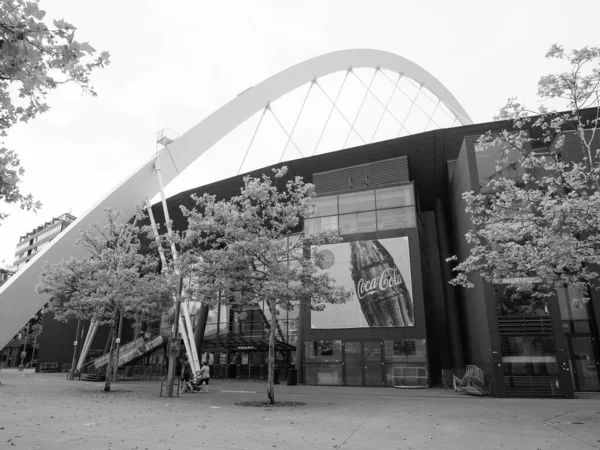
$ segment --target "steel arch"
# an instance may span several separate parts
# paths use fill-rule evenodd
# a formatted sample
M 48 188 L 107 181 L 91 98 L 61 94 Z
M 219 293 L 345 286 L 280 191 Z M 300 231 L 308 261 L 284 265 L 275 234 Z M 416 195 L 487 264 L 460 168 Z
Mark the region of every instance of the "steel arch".
M 288 68 L 243 92 L 192 128 L 178 139 L 154 155 L 137 170 L 110 191 L 90 209 L 82 215 L 24 267 L 0 288 L 0 348 L 10 341 L 12 337 L 49 299 L 45 296 L 36 294 L 33 289 L 37 283 L 44 261 L 54 262 L 69 257 L 83 256 L 83 250 L 73 245 L 79 234 L 79 230 L 97 222 L 104 221 L 104 208 L 122 211 L 123 217 L 133 216 L 137 204 L 143 204 L 145 197 L 153 198 L 160 191 L 154 170 L 155 163 L 159 163 L 164 184 L 168 184 L 180 173 L 222 138 L 267 105 L 293 90 L 322 76 L 354 68 L 380 68 L 400 73 L 420 83 L 441 99 L 463 125 L 471 124 L 472 120 L 453 95 L 434 77 L 424 69 L 411 61 L 390 52 L 368 49 L 354 49 L 333 52 L 315 57 Z

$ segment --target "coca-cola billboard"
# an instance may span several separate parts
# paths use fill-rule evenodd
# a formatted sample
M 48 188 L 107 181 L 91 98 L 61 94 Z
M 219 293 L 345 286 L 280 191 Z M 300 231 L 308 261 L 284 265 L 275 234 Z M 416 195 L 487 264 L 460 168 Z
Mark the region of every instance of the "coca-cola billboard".
M 412 295 L 412 284 L 410 268 L 409 241 L 407 237 L 351 242 L 322 246 L 319 251 L 324 255 L 323 270 L 327 271 L 336 280 L 337 284 L 345 286 L 354 294 L 349 302 L 339 305 L 328 305 L 324 311 L 311 311 L 311 328 L 353 328 L 376 327 L 407 327 L 414 326 L 414 307 Z

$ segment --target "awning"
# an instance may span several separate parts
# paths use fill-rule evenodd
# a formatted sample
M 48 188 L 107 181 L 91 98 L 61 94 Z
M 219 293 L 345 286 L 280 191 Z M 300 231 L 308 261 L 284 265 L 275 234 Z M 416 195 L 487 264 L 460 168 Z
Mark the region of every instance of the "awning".
M 222 350 L 229 351 L 257 351 L 261 352 L 269 350 L 268 340 L 264 339 L 244 337 L 240 336 L 222 336 L 218 339 L 216 338 L 206 339 L 203 343 L 203 351 L 218 351 Z M 295 351 L 296 347 L 292 345 L 276 339 L 275 346 L 275 351 Z

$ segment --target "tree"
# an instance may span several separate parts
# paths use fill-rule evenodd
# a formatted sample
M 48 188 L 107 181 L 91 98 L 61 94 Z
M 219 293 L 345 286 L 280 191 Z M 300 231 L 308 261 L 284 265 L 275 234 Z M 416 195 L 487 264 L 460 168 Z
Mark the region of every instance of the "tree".
M 142 246 L 141 238 L 149 231 L 148 227 L 139 227 L 134 223 L 119 223 L 119 214 L 108 210 L 106 223 L 102 226 L 95 224 L 81 232 L 81 237 L 75 242 L 88 250 L 89 256 L 64 260 L 58 263 L 45 266 L 36 289 L 38 293 L 52 296 L 47 309 L 60 321 L 68 321 L 72 319 L 95 320 L 100 325 L 107 324 L 111 326 L 110 351 L 105 387 L 105 391 L 110 391 L 110 377 L 115 346 L 115 327 L 121 315 L 139 322 L 157 319 L 172 303 L 172 295 L 174 291 L 174 279 L 168 274 L 158 273 L 158 259 L 152 254 L 140 254 Z M 140 213 L 137 220 L 143 218 Z
M 315 213 L 314 185 L 303 182 L 300 176 L 290 179 L 279 190 L 277 183 L 282 184 L 287 168 L 275 169 L 273 179 L 265 175 L 260 178 L 245 177 L 240 195 L 224 200 L 217 201 L 215 196 L 207 194 L 193 198 L 196 202 L 196 208 L 189 210 L 182 208 L 189 221 L 188 230 L 178 244 L 186 250 L 181 259 L 183 265 L 193 268 L 193 292 L 210 305 L 215 305 L 220 292 L 232 297 L 241 305 L 252 306 L 265 302 L 269 314 L 268 403 L 275 403 L 274 377 L 277 318 L 279 310 L 288 310 L 305 305 L 315 310 L 321 310 L 329 303 L 346 302 L 350 297 L 350 292 L 334 284 L 334 278 L 319 269 L 322 265 L 322 258 L 317 252 L 317 245 L 341 242 L 336 232 L 324 232 L 308 237 L 302 231 L 303 219 Z
M 95 69 L 104 67 L 109 64 L 109 53 L 101 52 L 99 56 L 92 56 L 97 52 L 88 42 L 79 42 L 74 39 L 76 28 L 63 20 L 54 20 L 52 27 L 43 22 L 46 12 L 39 9 L 38 0 L 9 0 L 0 3 L 0 136 L 6 136 L 6 131 L 18 122 L 27 122 L 50 108 L 45 100 L 48 93 L 64 83 L 77 83 L 86 94 L 97 95 L 90 83 L 90 75 Z M 20 179 L 24 171 L 15 152 L 2 147 L 0 151 L 0 199 L 7 203 L 16 203 L 27 210 L 40 208 L 40 204 L 34 201 L 32 196 L 23 194 L 19 188 Z M 0 221 L 7 216 L 0 213 Z
M 480 192 L 468 192 L 463 195 L 473 228 L 465 237 L 472 246 L 469 255 L 454 268 L 457 274 L 452 281 L 454 285 L 471 287 L 470 275 L 477 272 L 488 282 L 503 281 L 513 293 L 524 294 L 539 298 L 552 294 L 557 287 L 570 286 L 581 291 L 579 301 L 589 298 L 592 282 L 598 275 L 597 265 L 600 261 L 600 149 L 598 131 L 600 112 L 600 48 L 584 48 L 567 52 L 560 45 L 553 45 L 545 57 L 567 63 L 571 67 L 565 72 L 543 76 L 538 83 L 538 94 L 543 100 L 561 104 L 567 111 L 560 113 L 543 106 L 539 111 L 531 111 L 511 98 L 496 119 L 509 121 L 510 127 L 499 133 L 488 132 L 479 139 L 477 151 L 501 150 L 496 174 L 481 183 Z

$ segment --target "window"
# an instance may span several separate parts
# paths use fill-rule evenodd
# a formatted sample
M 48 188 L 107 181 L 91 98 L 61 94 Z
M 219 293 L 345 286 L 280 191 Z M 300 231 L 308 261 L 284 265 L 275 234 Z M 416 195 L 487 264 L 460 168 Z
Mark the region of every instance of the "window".
M 403 340 L 399 341 L 393 341 L 393 346 L 394 356 L 412 356 L 416 355 L 416 344 L 414 340 Z
M 326 216 L 328 217 L 311 218 L 305 220 L 305 230 L 307 235 L 311 235 L 319 233 L 323 231 L 333 231 L 338 229 L 338 216 Z
M 413 207 L 408 208 L 401 208 L 382 210 L 377 210 L 377 229 L 380 231 L 397 229 L 414 228 L 416 225 L 415 211 Z
M 327 197 L 318 197 L 316 202 L 317 204 L 317 208 L 315 216 L 321 216 L 338 215 L 338 200 L 337 196 L 329 196 Z
M 317 208 L 313 217 L 305 220 L 305 232 L 309 235 L 328 230 L 338 230 L 338 222 L 341 235 L 413 228 L 417 226 L 414 196 L 414 188 L 412 184 L 366 191 L 354 192 L 337 195 L 331 195 L 317 198 Z
M 366 211 L 375 210 L 375 206 L 374 191 L 363 191 L 339 195 L 339 214 Z
M 316 341 L 305 341 L 305 358 L 307 362 L 342 362 L 341 341 L 337 340 L 318 340 Z
M 512 316 L 548 316 L 547 298 L 535 296 L 533 291 L 518 290 L 517 287 L 499 283 L 494 283 L 493 288 L 494 298 L 496 303 L 497 313 L 499 317 Z M 536 285 L 532 287 L 535 289 Z
M 376 192 L 377 209 L 395 208 L 397 207 L 410 206 L 414 205 L 413 188 L 411 184 L 407 186 L 400 186 L 382 189 L 377 189 Z
M 340 234 L 346 234 L 372 232 L 376 232 L 376 224 L 375 211 L 361 213 L 347 214 L 339 216 L 340 226 Z
M 384 341 L 385 352 L 385 362 L 427 362 L 426 339 L 401 339 L 399 340 L 388 340 Z

